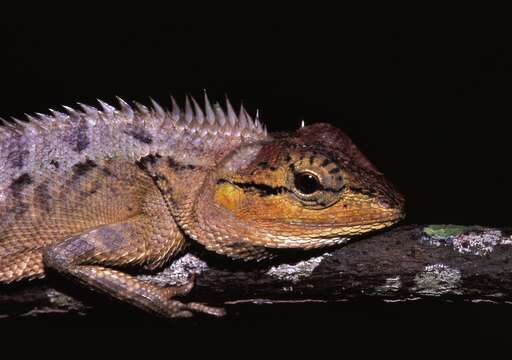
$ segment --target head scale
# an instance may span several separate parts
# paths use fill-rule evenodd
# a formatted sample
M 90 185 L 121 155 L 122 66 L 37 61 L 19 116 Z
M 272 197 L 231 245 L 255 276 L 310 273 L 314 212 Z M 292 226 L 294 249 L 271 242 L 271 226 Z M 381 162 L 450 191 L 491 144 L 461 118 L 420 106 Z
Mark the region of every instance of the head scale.
M 317 124 L 299 129 L 295 134 L 284 136 L 277 134 L 269 141 L 245 145 L 225 157 L 207 178 L 193 208 L 196 223 L 190 226 L 192 235 L 202 233 L 194 237 L 211 249 L 221 253 L 223 248 L 232 246 L 227 255 L 247 257 L 244 251 L 248 248 L 315 248 L 343 242 L 351 237 L 389 226 L 403 217 L 403 198 L 384 178 L 341 131 L 327 124 Z

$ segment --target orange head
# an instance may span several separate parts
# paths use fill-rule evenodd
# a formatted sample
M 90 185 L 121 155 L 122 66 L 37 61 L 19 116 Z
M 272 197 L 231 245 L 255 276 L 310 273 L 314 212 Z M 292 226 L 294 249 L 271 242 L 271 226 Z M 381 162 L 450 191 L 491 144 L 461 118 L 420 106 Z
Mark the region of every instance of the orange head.
M 359 151 L 345 134 L 328 124 L 317 124 L 300 129 L 292 135 L 274 134 L 269 141 L 244 145 L 226 156 L 206 179 L 202 190 L 197 196 L 193 210 L 195 221 L 190 227 L 202 230 L 202 235 L 195 236 L 198 241 L 204 243 L 208 248 L 234 256 L 245 257 L 245 248 L 315 248 L 346 241 L 348 238 L 392 225 L 403 217 L 403 198 Z M 231 243 L 232 253 L 224 250 Z

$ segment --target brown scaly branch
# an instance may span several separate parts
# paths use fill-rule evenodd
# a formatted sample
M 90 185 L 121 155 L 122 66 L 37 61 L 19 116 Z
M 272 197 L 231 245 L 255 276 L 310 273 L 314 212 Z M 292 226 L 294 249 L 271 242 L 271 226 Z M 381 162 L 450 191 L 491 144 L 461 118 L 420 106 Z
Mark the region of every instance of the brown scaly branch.
M 195 275 L 196 287 L 183 301 L 196 301 L 226 307 L 229 314 L 230 305 L 243 303 L 264 304 L 295 302 L 336 302 L 367 297 L 396 302 L 434 298 L 440 301 L 464 301 L 502 303 L 512 302 L 512 238 L 507 231 L 476 226 L 468 227 L 449 225 L 405 225 L 373 236 L 360 239 L 340 248 L 299 258 L 287 256 L 285 261 L 259 264 L 239 264 L 213 256 L 186 254 L 158 273 L 139 276 L 163 286 L 179 284 Z M 65 290 L 58 286 L 53 274 L 43 280 L 0 288 L 0 317 L 24 316 L 57 313 L 86 314 L 94 307 L 108 306 L 99 301 L 91 302 L 79 292 L 67 291 L 75 285 L 64 286 Z

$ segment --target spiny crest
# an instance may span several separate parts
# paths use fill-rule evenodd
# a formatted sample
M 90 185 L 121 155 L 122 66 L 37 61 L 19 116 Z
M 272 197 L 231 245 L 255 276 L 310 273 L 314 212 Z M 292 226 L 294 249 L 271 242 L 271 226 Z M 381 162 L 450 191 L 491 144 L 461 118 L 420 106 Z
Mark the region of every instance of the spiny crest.
M 258 110 L 254 119 L 250 116 L 242 104 L 238 113 L 235 112 L 231 103 L 226 96 L 225 109 L 217 102 L 212 105 L 205 91 L 204 98 L 204 104 L 202 108 L 194 97 L 186 96 L 183 109 L 178 104 L 175 98 L 171 96 L 171 111 L 165 109 L 153 99 L 150 98 L 151 108 L 134 101 L 134 107 L 119 97 L 116 97 L 119 103 L 119 110 L 102 100 L 98 100 L 101 109 L 81 103 L 77 103 L 81 111 L 68 106 L 63 106 L 65 113 L 50 109 L 51 116 L 37 112 L 35 116 L 26 114 L 27 122 L 14 119 L 10 122 L 0 119 L 0 123 L 5 131 L 12 133 L 22 133 L 26 130 L 47 129 L 50 124 L 60 121 L 80 119 L 85 116 L 89 122 L 93 123 L 100 119 L 113 121 L 120 116 L 131 122 L 137 119 L 151 117 L 161 121 L 162 125 L 167 121 L 171 121 L 178 125 L 194 131 L 203 131 L 215 133 L 223 133 L 227 135 L 240 136 L 247 134 L 255 134 L 266 138 L 267 132 L 266 127 L 260 122 Z

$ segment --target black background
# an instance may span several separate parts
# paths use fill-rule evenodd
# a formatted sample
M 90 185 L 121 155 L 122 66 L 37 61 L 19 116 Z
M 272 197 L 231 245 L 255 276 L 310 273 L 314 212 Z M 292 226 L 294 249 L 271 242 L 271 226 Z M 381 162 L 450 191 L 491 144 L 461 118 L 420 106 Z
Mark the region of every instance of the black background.
M 148 104 L 150 96 L 167 106 L 169 92 L 181 99 L 187 92 L 200 98 L 205 88 L 212 100 L 222 100 L 227 92 L 233 104 L 242 101 L 253 114 L 257 108 L 270 130 L 293 130 L 305 119 L 306 124 L 321 121 L 332 123 L 344 130 L 370 159 L 403 193 L 407 201 L 407 223 L 447 223 L 509 226 L 512 191 L 510 187 L 510 123 L 512 119 L 512 51 L 509 28 L 499 20 L 461 15 L 400 21 L 383 16 L 369 17 L 364 13 L 355 19 L 352 13 L 326 9 L 299 16 L 289 9 L 281 13 L 265 12 L 258 14 L 246 9 L 220 17 L 206 9 L 198 8 L 194 11 L 147 9 L 140 3 L 136 14 L 126 15 L 118 10 L 109 15 L 99 9 L 87 16 L 75 9 L 65 16 L 5 17 L 0 46 L 0 117 L 22 117 L 24 113 L 45 112 L 60 105 L 72 105 L 78 101 L 94 105 L 96 97 L 115 104 L 114 95 Z M 240 317 L 219 324 L 208 320 L 181 326 L 187 334 L 228 334 L 249 339 L 282 336 L 288 341 L 296 335 L 317 337 L 332 345 L 343 339 L 366 341 L 399 339 L 398 348 L 414 339 L 420 343 L 428 340 L 440 346 L 449 343 L 470 343 L 475 339 L 491 343 L 505 341 L 512 314 L 509 308 L 479 304 L 362 304 L 248 310 Z M 107 321 L 108 313 L 92 319 L 74 319 L 27 321 L 32 326 L 49 327 L 71 325 L 98 327 L 118 325 L 149 328 L 164 327 L 169 333 L 178 331 L 176 326 L 137 317 L 132 321 L 123 313 Z

